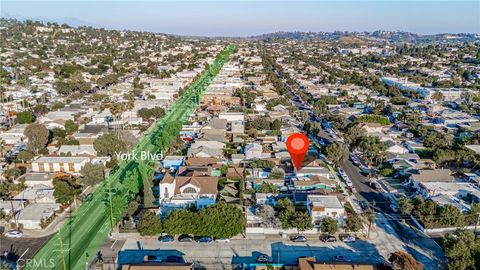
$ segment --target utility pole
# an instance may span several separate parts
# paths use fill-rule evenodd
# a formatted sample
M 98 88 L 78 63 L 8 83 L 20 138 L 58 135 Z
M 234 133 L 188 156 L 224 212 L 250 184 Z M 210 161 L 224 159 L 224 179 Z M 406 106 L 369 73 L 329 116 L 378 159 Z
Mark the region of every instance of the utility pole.
M 475 238 L 476 240 L 477 238 L 477 228 L 480 222 L 480 211 L 477 215 L 477 219 L 474 230 Z

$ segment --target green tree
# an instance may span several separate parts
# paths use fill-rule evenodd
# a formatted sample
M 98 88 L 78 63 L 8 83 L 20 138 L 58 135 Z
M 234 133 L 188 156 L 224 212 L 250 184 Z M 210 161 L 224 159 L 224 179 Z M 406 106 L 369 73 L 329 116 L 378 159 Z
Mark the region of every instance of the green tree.
M 36 154 L 38 154 L 38 151 L 44 148 L 46 145 L 48 141 L 49 136 L 49 132 L 47 128 L 43 125 L 41 124 L 34 123 L 27 126 L 24 132 L 25 136 L 28 138 L 27 149 L 31 150 L 32 151 Z
M 414 206 L 411 200 L 407 197 L 401 197 L 398 202 L 398 206 L 399 210 L 402 215 L 407 215 L 411 214 L 414 207 Z
M 69 119 L 70 120 L 66 120 L 64 125 L 65 129 L 65 130 L 68 134 L 72 134 L 77 131 L 79 126 L 74 121 Z
M 308 212 L 304 211 L 296 211 L 291 217 L 291 227 L 295 228 L 299 231 L 305 231 L 313 228 L 312 220 Z
M 29 111 L 22 111 L 17 114 L 16 122 L 19 124 L 29 124 L 33 122 L 33 114 Z
M 53 129 L 52 130 L 52 136 L 55 138 L 65 138 L 66 136 L 67 135 L 65 130 L 60 128 L 55 128 Z
M 477 269 L 480 264 L 480 240 L 475 238 L 474 234 L 472 232 L 462 229 L 460 229 L 455 232 L 444 236 L 443 241 L 443 246 L 445 254 L 448 259 L 448 269 L 455 270 L 470 270 Z
M 348 151 L 347 147 L 343 144 L 341 144 L 336 142 L 326 146 L 324 151 L 327 159 L 331 161 L 337 167 L 339 163 L 345 160 L 347 160 L 348 156 Z
M 137 229 L 141 236 L 147 236 L 145 235 L 151 236 L 160 234 L 162 231 L 162 225 L 161 218 L 153 212 L 148 211 L 144 213 L 144 214 L 140 220 L 139 224 L 137 228 Z
M 17 160 L 22 161 L 22 163 L 24 163 L 33 159 L 34 157 L 34 156 L 31 152 L 23 150 L 19 152 L 16 157 Z
M 322 232 L 324 232 L 330 234 L 335 234 L 338 230 L 338 224 L 337 220 L 331 217 L 326 217 L 322 219 L 320 228 Z
M 368 164 L 378 164 L 385 158 L 385 154 L 386 146 L 383 142 L 381 142 L 380 138 L 376 136 L 365 136 L 361 138 L 359 143 L 359 147 L 362 151 L 363 152 Z
M 7 169 L 3 172 L 3 176 L 8 180 L 12 181 L 16 179 L 17 178 L 22 175 L 22 171 L 18 168 L 9 168 L 11 169 Z
M 451 226 L 463 226 L 464 224 L 464 217 L 460 210 L 456 207 L 455 206 L 450 204 L 447 204 L 442 207 L 441 207 L 439 212 L 440 216 L 439 220 L 441 225 L 450 227 Z
M 105 177 L 105 166 L 102 164 L 98 164 L 86 163 L 82 168 L 80 171 L 81 176 L 79 180 L 84 186 L 94 186 L 99 183 L 102 182 Z
M 107 133 L 100 136 L 94 141 L 93 145 L 95 149 L 99 155 L 115 157 L 117 153 L 121 153 L 126 151 L 126 146 L 124 142 L 118 139 L 118 137 L 111 133 Z
M 153 181 L 152 176 L 148 176 L 143 183 L 144 205 L 145 208 L 151 208 L 155 207 L 154 203 L 155 199 L 152 188 L 153 188 Z
M 363 225 L 363 222 L 360 216 L 356 213 L 348 213 L 348 215 L 345 221 L 345 229 L 352 232 L 356 232 L 362 229 Z
M 53 180 L 54 192 L 53 194 L 57 202 L 66 205 L 68 205 L 72 203 L 75 197 L 81 194 L 81 186 L 76 183 L 76 179 L 72 177 L 68 176 L 61 176 L 63 177 L 58 177 Z
M 257 189 L 258 192 L 263 193 L 272 193 L 277 194 L 279 191 L 278 187 L 273 184 L 265 182 L 262 182 L 262 183 Z
M 355 124 L 355 125 L 350 126 L 347 130 L 344 135 L 345 141 L 351 148 L 356 148 L 358 145 L 361 138 L 366 135 L 366 130 L 360 126 Z

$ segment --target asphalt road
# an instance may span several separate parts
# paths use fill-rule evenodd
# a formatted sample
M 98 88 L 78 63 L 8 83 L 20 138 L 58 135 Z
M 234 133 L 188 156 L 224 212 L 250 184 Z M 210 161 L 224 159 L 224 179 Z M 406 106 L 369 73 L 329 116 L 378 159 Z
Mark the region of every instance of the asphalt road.
M 315 256 L 319 262 L 333 262 L 333 257 L 337 255 L 342 255 L 353 262 L 359 262 L 376 264 L 383 261 L 384 257 L 379 252 L 377 246 L 368 241 L 357 241 L 354 243 L 345 243 L 341 242 L 329 243 L 324 243 L 319 240 L 310 240 L 306 243 L 294 243 L 286 239 L 233 239 L 228 243 L 182 243 L 178 242 L 166 243 L 161 243 L 155 239 L 149 240 L 127 240 L 121 250 L 150 250 L 157 256 L 182 255 L 187 262 L 192 262 L 208 269 L 231 269 L 231 265 L 235 266 L 256 263 L 256 259 L 259 255 L 264 254 L 270 256 L 273 263 L 278 263 L 290 265 L 297 264 L 298 257 L 305 256 Z
M 31 259 L 33 256 L 44 244 L 51 236 L 47 236 L 42 238 L 7 238 L 3 236 L 0 236 L 0 256 L 5 260 L 5 254 L 8 262 L 15 263 L 20 257 L 23 259 Z

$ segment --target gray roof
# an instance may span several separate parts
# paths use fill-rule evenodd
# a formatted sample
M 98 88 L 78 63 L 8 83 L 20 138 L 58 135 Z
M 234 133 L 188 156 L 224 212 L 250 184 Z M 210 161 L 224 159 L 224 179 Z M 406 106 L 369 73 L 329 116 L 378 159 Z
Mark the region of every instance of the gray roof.
M 321 195 L 307 195 L 308 199 L 315 207 L 334 208 L 343 208 L 343 206 L 337 196 Z

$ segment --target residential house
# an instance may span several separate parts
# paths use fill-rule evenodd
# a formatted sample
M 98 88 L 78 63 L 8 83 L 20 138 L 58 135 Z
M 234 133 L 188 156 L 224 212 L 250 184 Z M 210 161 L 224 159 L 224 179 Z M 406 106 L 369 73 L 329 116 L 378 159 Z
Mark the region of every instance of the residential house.
M 414 174 L 411 175 L 408 181 L 408 184 L 412 187 L 418 190 L 419 189 L 423 188 L 423 183 L 432 182 L 453 183 L 455 178 L 454 179 L 453 173 L 451 170 L 447 169 L 435 169 L 433 170 L 419 170 L 418 173 Z
M 159 204 L 163 214 L 164 212 L 162 208 L 184 208 L 193 204 L 199 209 L 206 207 L 215 203 L 217 196 L 218 177 L 205 175 L 197 173 L 187 176 L 181 176 L 179 175 L 173 176 L 167 173 L 161 181 L 159 185 Z
M 17 214 L 17 222 L 22 225 L 24 229 L 33 229 L 38 230 L 42 229 L 41 225 L 42 221 L 47 221 L 53 219 L 56 211 L 60 210 L 60 203 L 33 203 L 28 205 Z
M 6 145 L 16 145 L 26 141 L 26 137 L 24 134 L 25 128 L 29 125 L 27 124 L 21 124 L 13 126 L 10 130 L 0 132 L 0 139 L 4 141 Z
M 345 215 L 346 217 L 345 211 L 343 205 L 340 201 L 337 196 L 327 195 L 319 195 L 309 194 L 307 197 L 307 204 L 306 204 L 308 212 L 312 219 L 312 223 L 317 227 L 319 227 L 323 218 L 330 217 L 335 218 L 341 226 L 343 226 Z
M 84 144 L 80 145 L 63 145 L 59 148 L 58 153 L 60 155 L 66 155 L 70 154 L 72 156 L 88 156 L 92 157 L 97 156 L 97 152 L 94 147 L 93 144 Z
M 315 190 L 319 189 L 331 192 L 335 190 L 337 185 L 337 183 L 335 180 L 316 175 L 309 177 L 305 177 L 294 179 L 292 180 L 294 189 L 298 191 Z
M 185 157 L 186 156 L 167 156 L 162 160 L 162 164 L 163 168 L 177 170 L 179 167 L 184 165 Z
M 260 159 L 264 157 L 263 152 L 263 148 L 261 144 L 255 143 L 250 143 L 245 146 L 245 158 L 248 160 L 256 159 Z
M 44 157 L 40 157 L 32 162 L 32 172 L 60 172 L 79 173 L 81 169 L 84 165 L 91 160 L 87 157 L 83 157 L 79 156 L 75 157 L 61 156 L 48 156 Z
M 333 263 L 317 262 L 315 257 L 302 257 L 298 259 L 298 269 L 301 270 L 373 270 L 377 268 L 373 265 L 368 264 L 346 263 Z
M 333 177 L 328 169 L 328 168 L 320 166 L 303 166 L 305 167 L 301 167 L 301 169 L 296 172 L 296 176 L 300 178 L 301 177 L 305 177 L 318 176 L 323 177 L 328 179 L 332 179 Z

